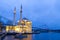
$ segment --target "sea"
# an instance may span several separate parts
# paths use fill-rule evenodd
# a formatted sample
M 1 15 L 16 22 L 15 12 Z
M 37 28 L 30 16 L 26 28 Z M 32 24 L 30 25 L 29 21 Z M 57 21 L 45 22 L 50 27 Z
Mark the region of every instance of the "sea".
M 30 34 L 33 36 L 31 38 L 33 39 L 27 39 L 29 40 L 60 40 L 60 33 L 56 33 L 50 32 L 49 33 L 45 33 L 35 34 Z M 4 40 L 23 40 L 23 39 L 13 39 L 13 36 L 8 36 L 3 39 Z M 24 40 L 27 40 L 25 38 Z
M 54 33 L 50 32 L 52 33 L 43 33 L 37 34 L 33 34 L 33 36 L 32 40 L 60 40 L 60 33 Z

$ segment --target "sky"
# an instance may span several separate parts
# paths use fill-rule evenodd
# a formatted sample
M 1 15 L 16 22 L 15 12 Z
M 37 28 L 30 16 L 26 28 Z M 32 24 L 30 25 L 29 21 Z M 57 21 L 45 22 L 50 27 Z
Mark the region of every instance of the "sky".
M 23 9 L 23 14 L 22 12 L 23 16 L 24 19 L 24 17 L 32 21 L 32 25 L 36 27 L 44 28 L 53 29 L 60 29 L 60 0 L 0 0 L 0 15 L 2 15 L 4 17 L 9 19 L 13 21 L 13 11 L 15 6 L 16 8 L 16 22 L 19 20 L 20 16 L 20 9 L 22 3 Z

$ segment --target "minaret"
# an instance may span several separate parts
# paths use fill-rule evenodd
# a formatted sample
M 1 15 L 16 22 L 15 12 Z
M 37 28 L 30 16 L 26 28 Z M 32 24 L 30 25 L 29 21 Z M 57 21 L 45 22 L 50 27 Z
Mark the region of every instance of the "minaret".
M 21 4 L 20 15 L 20 22 L 22 19 L 22 4 Z
M 20 19 L 18 23 L 18 25 L 20 25 L 22 20 L 22 5 L 21 3 L 20 14 Z
M 14 16 L 13 21 L 13 25 L 15 25 L 15 23 L 16 19 L 15 21 L 16 15 L 16 6 L 14 9 Z

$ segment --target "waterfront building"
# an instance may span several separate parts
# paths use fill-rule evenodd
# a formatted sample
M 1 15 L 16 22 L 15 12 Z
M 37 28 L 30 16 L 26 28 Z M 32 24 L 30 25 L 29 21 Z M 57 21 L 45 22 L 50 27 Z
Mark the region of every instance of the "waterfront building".
M 13 32 L 20 33 L 32 33 L 32 22 L 26 18 L 22 18 L 22 6 L 21 4 L 20 15 L 20 20 L 19 20 L 17 25 L 15 24 L 16 14 L 16 7 L 14 10 L 14 17 L 13 22 L 13 26 L 6 26 L 6 32 L 8 32 L 15 33 Z M 27 35 L 27 38 L 23 38 L 23 40 L 32 40 L 32 35 Z M 20 40 L 20 39 L 19 38 L 19 40 Z

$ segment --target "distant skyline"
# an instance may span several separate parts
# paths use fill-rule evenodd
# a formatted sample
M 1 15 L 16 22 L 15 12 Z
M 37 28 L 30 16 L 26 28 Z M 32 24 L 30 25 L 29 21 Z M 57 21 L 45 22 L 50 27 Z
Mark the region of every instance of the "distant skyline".
M 23 19 L 25 17 L 30 20 L 32 21 L 34 27 L 35 26 L 40 26 L 40 28 L 44 28 L 53 29 L 60 29 L 60 0 L 0 0 L 0 15 L 1 15 L 11 20 L 13 20 L 13 15 L 14 7 L 16 7 L 16 22 L 19 20 L 20 16 L 20 8 L 22 2 L 23 10 Z M 46 26 L 41 26 L 43 25 L 48 25 Z M 48 26 L 48 27 L 47 28 L 47 26 Z

